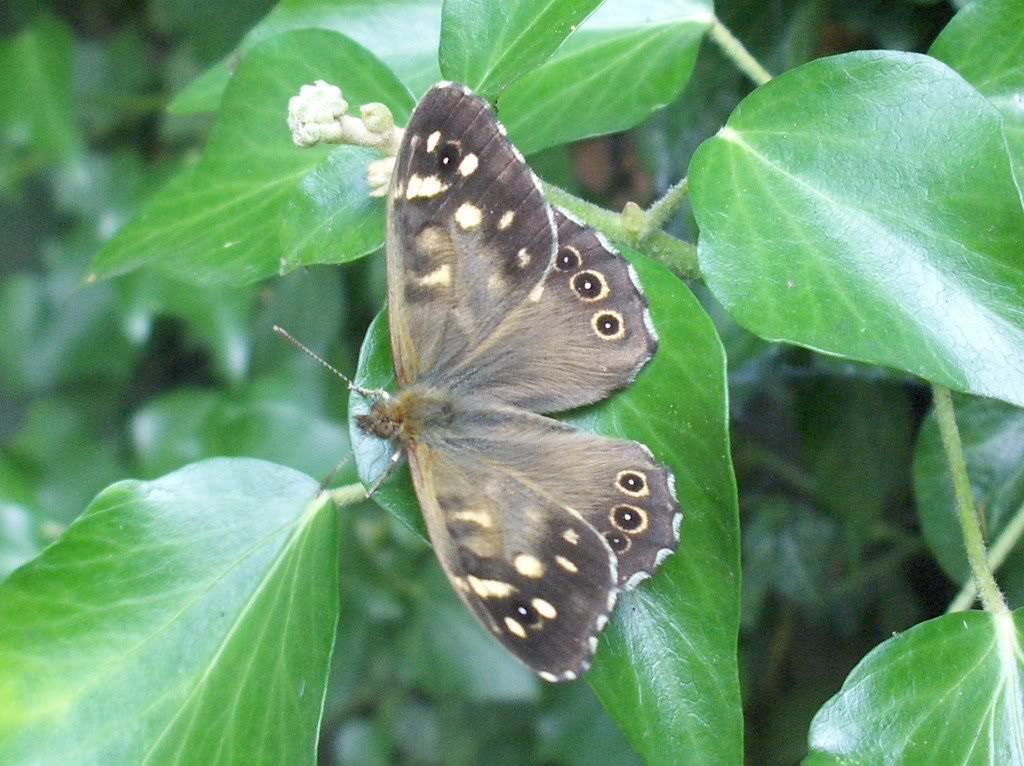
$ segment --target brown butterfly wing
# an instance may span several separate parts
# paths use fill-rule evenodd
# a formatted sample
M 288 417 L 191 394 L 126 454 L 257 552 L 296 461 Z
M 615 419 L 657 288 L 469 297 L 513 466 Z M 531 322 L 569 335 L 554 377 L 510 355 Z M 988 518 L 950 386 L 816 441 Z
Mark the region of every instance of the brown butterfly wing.
M 587 670 L 597 645 L 597 635 L 608 618 L 617 594 L 616 558 L 599 533 L 578 514 L 537 489 L 527 477 L 456 450 L 438 450 L 420 442 L 409 450 L 410 468 L 435 552 L 455 590 L 484 627 L 516 657 L 549 682 L 572 680 Z
M 388 195 L 387 257 L 389 314 L 393 352 L 400 385 L 438 376 L 492 334 L 508 313 L 525 301 L 550 270 L 556 241 L 553 213 L 543 197 L 538 180 L 506 138 L 489 104 L 462 87 L 442 82 L 425 95 L 411 117 L 398 155 Z
M 508 404 L 541 413 L 557 412 L 603 400 L 611 393 L 629 384 L 657 350 L 657 337 L 636 273 L 624 258 L 598 233 L 555 209 L 558 238 L 557 256 L 537 301 L 526 300 L 509 312 L 486 340 L 476 346 L 443 373 L 457 391 L 482 390 Z

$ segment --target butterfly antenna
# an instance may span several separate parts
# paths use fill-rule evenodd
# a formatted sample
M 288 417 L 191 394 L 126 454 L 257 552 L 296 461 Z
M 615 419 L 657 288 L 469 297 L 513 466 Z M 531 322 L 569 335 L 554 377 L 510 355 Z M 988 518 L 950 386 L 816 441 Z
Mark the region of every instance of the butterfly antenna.
M 380 399 L 385 399 L 389 396 L 387 392 L 381 389 L 368 389 L 357 385 L 349 378 L 278 325 L 273 325 L 273 331 L 278 335 L 312 358 L 345 382 L 349 389 L 365 397 Z

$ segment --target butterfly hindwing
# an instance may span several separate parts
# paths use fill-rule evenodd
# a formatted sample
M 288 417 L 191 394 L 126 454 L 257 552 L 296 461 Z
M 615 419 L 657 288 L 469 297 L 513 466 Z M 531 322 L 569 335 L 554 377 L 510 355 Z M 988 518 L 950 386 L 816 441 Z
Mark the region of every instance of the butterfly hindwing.
M 538 180 L 505 137 L 490 105 L 461 86 L 443 83 L 432 88 L 419 103 L 406 129 L 389 189 L 387 242 L 389 299 L 392 320 L 391 331 L 400 384 L 408 384 L 446 370 L 469 350 L 480 346 L 509 312 L 529 297 L 551 268 L 556 240 L 553 214 L 542 194 Z
M 460 462 L 466 455 L 433 449 L 421 444 L 410 452 L 410 465 L 434 548 L 453 587 L 484 627 L 519 659 L 549 682 L 575 679 L 587 669 L 597 645 L 597 635 L 606 621 L 617 596 L 616 558 L 598 532 L 579 515 L 560 505 L 505 468 L 474 460 Z

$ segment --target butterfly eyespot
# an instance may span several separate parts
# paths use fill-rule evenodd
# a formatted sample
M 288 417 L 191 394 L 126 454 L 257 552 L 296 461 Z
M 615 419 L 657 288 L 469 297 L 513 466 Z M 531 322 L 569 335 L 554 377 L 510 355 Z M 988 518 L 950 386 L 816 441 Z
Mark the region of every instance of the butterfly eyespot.
M 462 154 L 461 147 L 456 143 L 452 142 L 448 142 L 439 150 L 437 161 L 437 168 L 440 174 L 445 175 L 449 175 L 453 173 L 459 165 L 462 158 Z
M 611 523 L 620 530 L 628 533 L 635 534 L 642 532 L 647 528 L 648 521 L 646 512 L 642 509 L 635 506 L 627 505 L 619 505 L 614 508 L 610 516 Z
M 625 535 L 615 532 L 607 532 L 604 536 L 610 547 L 616 554 L 620 554 L 626 551 L 630 547 L 631 543 L 630 539 Z
M 608 295 L 609 289 L 604 276 L 597 271 L 587 270 L 574 275 L 571 280 L 571 286 L 581 300 L 592 302 L 600 300 Z
M 575 247 L 568 245 L 562 245 L 556 255 L 555 266 L 558 271 L 569 271 L 574 270 L 579 267 L 582 261 L 579 251 Z
M 541 621 L 540 617 L 536 609 L 530 605 L 524 602 L 519 601 L 512 604 L 511 618 L 523 624 L 534 626 L 538 625 Z
M 616 479 L 617 487 L 625 494 L 636 497 L 641 497 L 649 495 L 649 490 L 647 486 L 646 478 L 644 474 L 638 471 L 627 470 L 618 473 Z
M 596 312 L 592 319 L 592 326 L 596 334 L 604 340 L 615 340 L 623 337 L 625 330 L 622 315 L 614 311 Z

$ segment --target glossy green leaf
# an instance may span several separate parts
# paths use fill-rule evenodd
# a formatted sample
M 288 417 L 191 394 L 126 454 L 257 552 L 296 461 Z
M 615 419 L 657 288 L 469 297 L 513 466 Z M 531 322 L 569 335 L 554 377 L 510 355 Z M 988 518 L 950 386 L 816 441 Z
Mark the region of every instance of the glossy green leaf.
M 604 0 L 511 0 L 498 4 L 484 0 L 444 0 L 439 55 L 441 71 L 445 78 L 466 84 L 485 96 L 492 97 L 546 61 L 572 33 Z
M 345 97 L 354 104 L 381 100 L 393 110 L 398 121 L 405 121 L 413 105 L 409 92 L 365 49 L 337 33 L 309 30 L 279 35 L 256 48 L 244 59 L 230 85 L 202 160 L 183 172 L 146 202 L 139 214 L 106 245 L 93 264 L 98 276 L 114 276 L 142 266 L 160 268 L 192 282 L 244 284 L 315 262 L 342 262 L 363 256 L 383 243 L 383 201 L 369 198 L 366 176 L 367 151 L 345 146 L 301 149 L 292 144 L 286 122 L 288 100 L 306 83 L 319 79 L 345 83 Z
M 335 511 L 308 476 L 261 461 L 217 459 L 193 465 L 151 482 L 123 481 L 104 490 L 55 545 L 0 584 L 0 762 L 13 763 L 313 763 L 330 651 L 337 618 L 337 544 Z
M 658 352 L 633 385 L 604 402 L 571 415 L 573 423 L 599 434 L 641 441 L 674 470 L 684 515 L 680 550 L 662 565 L 657 576 L 621 598 L 613 619 L 601 637 L 600 648 L 588 680 L 634 746 L 649 763 L 737 763 L 742 757 L 742 725 L 736 663 L 739 588 L 738 527 L 735 487 L 729 453 L 724 354 L 711 322 L 689 290 L 662 268 L 642 258 L 633 258 L 650 301 L 652 316 L 661 340 Z M 381 314 L 367 332 L 356 381 L 366 387 L 390 387 L 395 385 L 385 318 Z M 412 526 L 423 529 L 406 467 L 383 485 L 374 499 Z M 392 447 L 362 433 L 352 425 L 352 437 L 361 479 L 369 485 L 385 466 Z M 365 411 L 367 403 L 353 395 L 351 415 Z
M 955 409 L 976 507 L 984 515 L 986 536 L 990 544 L 997 539 L 1024 508 L 1024 410 L 997 401 L 967 397 L 956 397 Z M 925 539 L 939 564 L 955 582 L 963 584 L 969 576 L 969 566 L 959 525 L 951 478 L 933 409 L 924 421 L 916 450 L 914 464 L 914 486 L 918 513 Z M 996 574 L 1011 598 L 1024 599 L 1024 549 L 1018 544 Z
M 181 387 L 150 402 L 135 414 L 131 422 L 132 443 L 144 474 L 151 477 L 188 463 L 214 456 L 245 456 L 269 460 L 321 479 L 349 452 L 348 434 L 344 427 L 317 414 L 312 404 L 274 400 L 257 383 L 227 392 Z
M 744 100 L 717 136 L 705 142 L 694 156 L 690 172 L 693 208 L 701 230 L 699 253 L 702 272 L 715 295 L 741 324 L 765 339 L 789 341 L 828 353 L 898 368 L 956 389 L 1024 403 L 1024 274 L 1020 255 L 1024 248 L 1024 216 L 1007 160 L 999 112 L 954 72 L 927 56 L 891 52 L 860 52 L 814 61 L 777 78 Z
M 80 149 L 81 138 L 77 124 L 72 89 L 72 50 L 71 33 L 65 24 L 49 16 L 40 16 L 16 36 L 0 41 L 0 70 L 5 74 L 0 80 L 0 189 L 17 170 L 12 164 L 16 158 L 28 164 L 54 162 L 68 158 Z
M 1017 184 L 1024 201 L 1024 5 L 1018 0 L 975 0 L 961 10 L 934 42 L 928 53 L 956 70 L 995 105 L 1004 117 L 1003 127 Z
M 417 97 L 441 78 L 437 58 L 441 20 L 441 0 L 282 0 L 267 17 L 253 28 L 229 58 L 208 70 L 182 91 L 171 104 L 171 110 L 181 114 L 216 110 L 234 70 L 232 62 L 260 42 L 284 32 L 298 29 L 315 28 L 339 31 L 369 50 L 389 67 Z M 334 83 L 348 93 L 348 75 Z
M 1005 766 L 1024 762 L 1024 654 L 1021 647 L 1024 612 L 1018 611 L 1011 616 L 995 616 L 982 612 L 956 613 L 932 619 L 884 642 L 858 664 L 839 691 L 819 712 L 810 727 L 810 752 L 805 765 L 884 763 Z
M 561 143 L 631 128 L 680 94 L 688 81 L 704 34 L 714 18 L 710 0 L 607 0 L 566 42 L 548 62 L 507 89 L 498 100 L 498 108 L 512 140 L 527 154 Z

